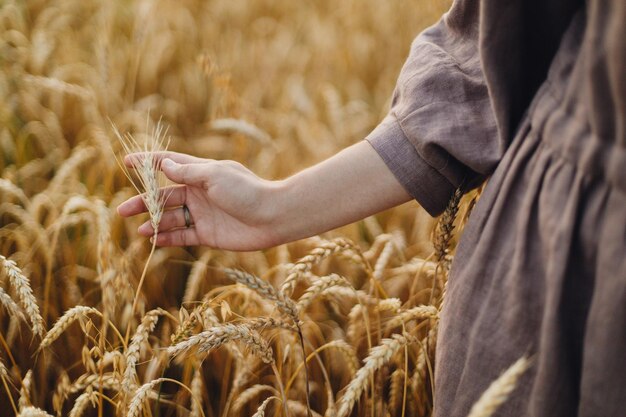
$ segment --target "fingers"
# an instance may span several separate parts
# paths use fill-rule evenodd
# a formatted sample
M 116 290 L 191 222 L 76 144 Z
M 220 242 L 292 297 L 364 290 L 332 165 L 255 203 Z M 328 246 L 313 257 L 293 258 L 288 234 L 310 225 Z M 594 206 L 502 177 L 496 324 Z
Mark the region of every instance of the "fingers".
M 162 160 L 161 169 L 164 174 L 172 181 L 181 184 L 201 186 L 208 181 L 208 174 L 209 164 L 203 163 L 194 163 L 180 164 L 168 158 Z
M 194 246 L 200 244 L 197 233 L 195 228 L 191 227 L 191 228 L 176 229 L 158 234 L 156 242 L 157 246 Z
M 137 195 L 129 199 L 122 203 L 117 207 L 117 211 L 120 216 L 127 217 L 139 214 L 148 211 L 141 195 Z M 183 205 L 186 201 L 186 196 L 187 190 L 185 186 L 176 185 L 176 186 L 167 187 L 160 190 L 161 194 L 167 196 L 165 207 L 174 207 Z
M 162 152 L 155 152 L 151 153 L 154 158 L 158 161 L 168 158 L 178 163 L 182 164 L 195 163 L 199 163 L 206 162 L 207 159 L 200 158 L 186 154 L 168 151 Z M 140 152 L 127 155 L 124 157 L 124 161 L 125 165 L 131 168 L 142 161 L 147 152 Z
M 166 231 L 176 228 L 186 227 L 184 213 L 181 206 L 177 208 L 164 212 L 161 218 L 159 225 L 159 229 L 160 233 Z M 154 235 L 154 230 L 149 220 L 141 225 L 138 229 L 139 234 L 148 237 Z M 193 217 L 192 219 L 192 225 L 193 223 Z

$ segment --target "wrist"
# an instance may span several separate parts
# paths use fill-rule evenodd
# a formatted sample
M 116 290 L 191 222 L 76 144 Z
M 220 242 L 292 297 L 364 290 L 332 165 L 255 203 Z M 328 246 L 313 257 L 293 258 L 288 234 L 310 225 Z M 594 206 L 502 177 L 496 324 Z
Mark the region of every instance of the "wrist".
M 293 188 L 292 182 L 289 178 L 284 180 L 264 181 L 260 207 L 260 213 L 263 225 L 271 241 L 271 246 L 280 245 L 295 240 L 295 237 L 290 236 L 290 225 L 291 221 L 289 217 L 290 208 L 288 207 L 291 200 L 289 196 Z

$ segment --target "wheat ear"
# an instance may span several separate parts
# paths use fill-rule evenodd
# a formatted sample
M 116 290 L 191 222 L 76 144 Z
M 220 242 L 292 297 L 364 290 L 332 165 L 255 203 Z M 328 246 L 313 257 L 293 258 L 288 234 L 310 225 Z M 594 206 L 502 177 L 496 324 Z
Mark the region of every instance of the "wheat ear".
M 126 365 L 123 379 L 122 386 L 125 391 L 130 392 L 135 382 L 136 372 L 136 364 L 140 357 L 140 351 L 142 346 L 147 340 L 149 335 L 154 329 L 160 316 L 168 313 L 159 307 L 147 313 L 143 318 L 140 325 L 137 328 L 125 353 L 125 359 Z
M 333 254 L 343 252 L 356 252 L 354 244 L 348 240 L 342 238 L 338 238 L 328 242 L 324 242 L 314 249 L 307 255 L 294 264 L 282 285 L 280 290 L 285 296 L 290 296 L 293 292 L 299 279 L 311 270 L 314 265 Z M 361 257 L 357 256 L 358 260 L 363 263 Z
M 371 375 L 377 370 L 387 363 L 391 358 L 399 349 L 412 343 L 417 342 L 415 338 L 409 335 L 403 335 L 395 334 L 389 339 L 383 339 L 380 345 L 372 348 L 369 355 L 364 361 L 364 366 L 358 370 L 356 376 L 348 385 L 343 395 L 340 400 L 337 415 L 339 417 L 347 417 L 351 411 L 355 403 L 360 397 L 363 391 L 368 387 Z
M 168 348 L 168 354 L 175 355 L 193 348 L 197 347 L 200 353 L 211 350 L 231 341 L 241 340 L 256 354 L 266 363 L 274 363 L 273 352 L 270 346 L 261 336 L 258 332 L 244 325 L 226 324 L 213 327 L 208 330 L 193 336 L 186 340 Z
M 326 290 L 333 287 L 342 286 L 351 287 L 351 284 L 342 276 L 335 274 L 331 274 L 320 278 L 311 285 L 300 298 L 298 301 L 297 306 L 300 311 L 307 309 L 311 304 L 315 297 L 319 295 Z
M 43 319 L 40 314 L 38 305 L 36 299 L 33 294 L 29 279 L 23 274 L 21 269 L 16 264 L 13 260 L 10 260 L 0 254 L 0 261 L 3 263 L 5 272 L 8 277 L 11 284 L 18 295 L 20 301 L 30 320 L 31 320 L 33 333 L 43 338 L 45 332 L 44 328 Z
M 0 304 L 4 306 L 11 315 L 20 318 L 18 319 L 27 320 L 17 304 L 13 300 L 5 291 L 1 286 L 0 288 Z
M 21 409 L 19 415 L 16 417 L 53 417 L 45 411 L 39 408 L 31 406 L 28 406 Z
M 85 306 L 75 306 L 65 312 L 56 322 L 47 334 L 40 344 L 39 349 L 45 348 L 51 345 L 72 323 L 80 318 L 85 317 L 89 314 L 95 314 L 100 315 L 100 312 L 96 308 Z
M 124 172 L 142 198 L 150 215 L 150 220 L 154 233 L 152 240 L 152 247 L 138 284 L 132 306 L 131 313 L 135 312 L 149 263 L 155 251 L 159 225 L 170 193 L 160 192 L 164 182 L 164 177 L 161 171 L 161 159 L 157 159 L 153 154 L 158 151 L 165 151 L 169 144 L 167 138 L 167 130 L 159 121 L 149 136 L 149 139 L 142 148 L 131 134 L 122 135 L 113 124 L 113 128 L 116 136 L 127 154 L 144 152 L 143 159 L 136 164 L 137 180 L 135 181 L 123 162 L 116 159 Z
M 528 357 L 523 356 L 512 365 L 499 377 L 494 381 L 491 384 L 472 407 L 468 417 L 491 417 L 501 405 L 506 402 L 512 392 L 515 388 L 518 380 L 527 370 L 531 366 L 531 361 Z
M 252 417 L 264 417 L 265 415 L 265 410 L 267 406 L 271 400 L 275 399 L 280 401 L 280 397 L 272 396 L 265 399 L 258 408 L 256 412 L 254 413 Z

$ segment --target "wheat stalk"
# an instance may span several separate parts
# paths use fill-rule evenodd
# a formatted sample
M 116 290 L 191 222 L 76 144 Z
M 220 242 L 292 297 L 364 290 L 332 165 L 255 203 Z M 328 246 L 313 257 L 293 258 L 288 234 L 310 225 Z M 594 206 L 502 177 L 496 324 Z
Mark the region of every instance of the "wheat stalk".
M 231 269 L 226 269 L 225 271 L 228 278 L 234 281 L 244 285 L 253 290 L 265 298 L 275 303 L 279 310 L 292 319 L 294 323 L 299 324 L 298 309 L 295 303 L 289 298 L 285 296 L 280 292 L 275 289 L 265 280 L 243 271 Z
M 53 417 L 45 411 L 39 408 L 32 406 L 28 406 L 21 409 L 19 415 L 16 417 Z
M 199 352 L 203 352 L 211 350 L 231 341 L 241 340 L 256 354 L 266 363 L 272 363 L 274 362 L 272 349 L 257 331 L 251 329 L 244 325 L 224 324 L 222 325 L 213 327 L 208 330 L 193 336 L 186 340 L 168 348 L 168 355 L 175 355 L 193 348 L 197 347 Z
M 21 270 L 14 261 L 8 259 L 0 254 L 0 261 L 3 263 L 5 272 L 8 277 L 11 284 L 16 292 L 23 307 L 32 324 L 32 329 L 33 333 L 41 337 L 45 334 L 43 319 L 40 314 L 38 305 L 31 288 L 29 279 L 23 274 Z
M 433 306 L 427 306 L 421 305 L 410 309 L 402 311 L 386 323 L 386 328 L 389 329 L 405 324 L 413 320 L 424 319 L 432 319 L 437 318 L 439 313 L 438 309 Z
M 161 171 L 161 160 L 155 156 L 155 152 L 167 150 L 169 143 L 166 130 L 159 120 L 146 141 L 142 147 L 130 133 L 123 134 L 113 125 L 114 132 L 127 155 L 143 152 L 142 160 L 133 160 L 137 174 L 137 180 L 134 180 L 129 170 L 121 160 L 118 163 L 133 186 L 141 196 L 150 215 L 150 221 L 154 232 L 151 250 L 139 281 L 131 310 L 134 315 L 145 277 L 148 265 L 156 247 L 156 242 L 159 226 L 167 200 L 171 193 L 161 191 L 161 187 L 165 185 L 164 176 Z
M 400 348 L 416 342 L 415 338 L 409 335 L 404 335 L 394 334 L 391 338 L 382 340 L 380 345 L 372 348 L 368 356 L 364 361 L 364 366 L 358 370 L 355 377 L 348 385 L 343 395 L 340 400 L 337 415 L 339 417 L 347 417 L 353 407 L 355 402 L 359 399 L 363 391 L 368 387 L 371 375 L 377 370 L 387 363 L 391 358 Z
M 314 298 L 330 288 L 341 286 L 351 287 L 351 285 L 346 278 L 336 274 L 332 274 L 320 278 L 311 285 L 299 299 L 297 305 L 298 310 L 302 311 L 308 308 L 311 304 Z
M 192 397 L 196 399 L 196 401 L 192 401 L 189 417 L 201 417 L 202 402 L 204 387 L 202 365 L 198 360 L 192 381 L 190 387 L 193 394 Z
M 66 311 L 55 323 L 46 336 L 41 342 L 39 348 L 41 350 L 51 345 L 72 323 L 80 318 L 85 317 L 89 314 L 95 314 L 100 315 L 100 312 L 95 308 L 87 306 L 75 306 Z
M 136 374 L 136 364 L 140 357 L 140 351 L 142 346 L 147 340 L 149 335 L 154 329 L 157 323 L 159 316 L 167 314 L 167 312 L 160 308 L 158 308 L 146 313 L 132 338 L 125 353 L 125 360 L 126 364 L 122 383 L 122 387 L 125 391 L 130 392 L 135 382 Z
M 251 401 L 251 400 L 262 392 L 266 390 L 270 391 L 276 396 L 280 395 L 277 390 L 273 387 L 269 385 L 263 384 L 255 384 L 245 390 L 239 394 L 233 404 L 232 408 L 233 414 L 239 414 L 244 405 Z
M 89 389 L 78 397 L 77 397 L 72 408 L 69 413 L 68 417 L 80 417 L 84 412 L 89 404 L 93 407 L 95 407 L 98 395 L 98 392 Z
M 0 289 L 0 302 L 7 310 L 10 314 L 23 320 L 27 320 L 26 319 L 20 308 L 13 300 L 5 291 L 1 286 Z
M 351 251 L 355 251 L 355 247 L 353 243 L 343 238 L 338 238 L 328 242 L 324 242 L 310 252 L 309 254 L 302 258 L 294 264 L 282 285 L 280 291 L 284 295 L 289 296 L 292 294 L 299 279 L 311 270 L 314 265 L 319 263 L 324 259 L 336 253 Z
M 477 402 L 472 407 L 467 417 L 491 417 L 496 411 L 509 397 L 515 388 L 520 377 L 527 371 L 531 364 L 531 360 L 527 357 L 523 356 L 507 369 L 502 375 L 492 382 L 485 392 L 481 396 Z
M 265 410 L 270 401 L 275 399 L 280 401 L 280 397 L 272 396 L 265 399 L 258 408 L 256 412 L 254 413 L 252 417 L 264 417 L 265 415 Z

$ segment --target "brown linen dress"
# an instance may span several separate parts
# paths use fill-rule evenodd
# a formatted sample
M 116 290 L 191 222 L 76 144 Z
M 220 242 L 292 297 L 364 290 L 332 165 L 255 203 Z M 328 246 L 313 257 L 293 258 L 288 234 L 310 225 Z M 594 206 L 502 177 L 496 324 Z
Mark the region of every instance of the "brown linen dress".
M 518 383 L 513 395 L 497 412 L 497 416 L 569 417 L 574 416 L 626 416 L 626 0 L 458 0 L 440 21 L 417 37 L 400 75 L 388 116 L 367 138 L 406 189 L 434 216 L 443 210 L 455 187 L 471 188 L 491 176 L 464 232 L 453 263 L 438 339 L 435 382 L 435 417 L 464 417 L 489 384 L 522 355 L 533 355 L 533 365 Z

